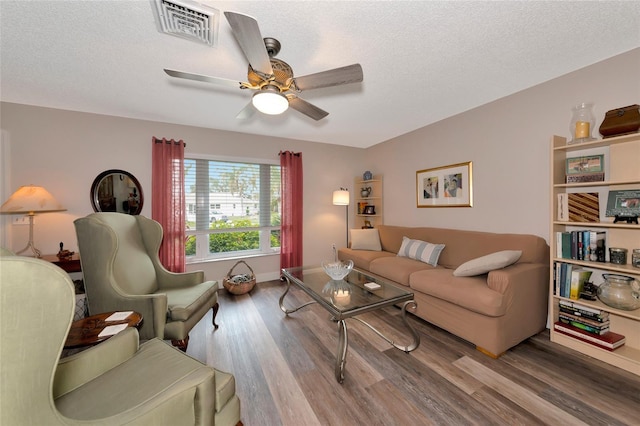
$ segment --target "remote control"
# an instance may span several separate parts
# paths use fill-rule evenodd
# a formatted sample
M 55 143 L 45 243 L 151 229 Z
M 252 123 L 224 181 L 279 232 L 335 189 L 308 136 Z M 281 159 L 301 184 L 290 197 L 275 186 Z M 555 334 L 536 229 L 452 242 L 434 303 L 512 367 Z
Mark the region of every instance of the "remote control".
M 382 287 L 378 284 L 377 283 L 369 282 L 370 283 L 365 283 L 364 286 L 369 290 L 376 290 L 381 288 Z

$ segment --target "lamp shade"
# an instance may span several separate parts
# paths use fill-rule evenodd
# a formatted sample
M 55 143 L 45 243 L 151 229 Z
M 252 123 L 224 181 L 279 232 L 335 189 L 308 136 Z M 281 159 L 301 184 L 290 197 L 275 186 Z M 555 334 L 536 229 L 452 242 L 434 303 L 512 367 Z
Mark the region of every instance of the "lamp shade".
M 252 103 L 254 107 L 264 114 L 273 115 L 277 115 L 286 111 L 289 106 L 289 102 L 287 98 L 276 90 L 268 89 L 268 88 L 254 94 L 252 98 Z
M 333 204 L 336 205 L 349 205 L 350 200 L 349 193 L 348 191 L 344 189 L 340 189 L 333 192 Z
M 29 185 L 27 186 L 22 186 L 10 196 L 10 197 L 0 208 L 1 213 L 16 214 L 32 214 L 36 213 L 66 211 L 66 210 L 45 188 L 38 186 Z

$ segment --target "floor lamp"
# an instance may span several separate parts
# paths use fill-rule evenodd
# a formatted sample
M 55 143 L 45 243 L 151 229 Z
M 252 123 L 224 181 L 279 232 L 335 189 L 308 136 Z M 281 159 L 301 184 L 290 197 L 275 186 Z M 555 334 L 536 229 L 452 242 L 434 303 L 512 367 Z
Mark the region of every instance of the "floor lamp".
M 66 210 L 47 190 L 42 187 L 30 185 L 20 187 L 17 191 L 13 193 L 5 203 L 0 208 L 0 212 L 4 214 L 24 214 L 29 216 L 29 241 L 26 247 L 20 251 L 16 252 L 17 255 L 30 249 L 37 258 L 41 257 L 41 253 L 35 246 L 33 240 L 33 225 L 34 215 L 38 213 L 57 212 Z
M 333 205 L 344 205 L 346 208 L 346 242 L 348 248 L 348 210 L 350 198 L 349 193 L 347 189 L 341 187 L 340 190 L 333 191 Z

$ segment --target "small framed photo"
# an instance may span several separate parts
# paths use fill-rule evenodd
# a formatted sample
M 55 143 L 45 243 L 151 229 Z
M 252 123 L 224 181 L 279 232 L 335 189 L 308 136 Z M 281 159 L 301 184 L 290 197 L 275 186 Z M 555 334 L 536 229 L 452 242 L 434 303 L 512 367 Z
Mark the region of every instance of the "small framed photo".
M 594 155 L 566 158 L 566 175 L 584 174 L 593 173 L 600 173 L 604 172 L 604 155 Z
M 609 191 L 608 200 L 606 211 L 606 217 L 636 217 L 640 216 L 640 188 L 631 190 Z
M 370 215 L 375 215 L 375 206 L 373 205 L 368 205 L 364 207 L 364 209 L 363 214 Z
M 416 186 L 417 208 L 430 207 L 472 207 L 473 203 L 472 194 L 472 162 L 467 162 L 452 165 L 422 170 L 416 172 Z

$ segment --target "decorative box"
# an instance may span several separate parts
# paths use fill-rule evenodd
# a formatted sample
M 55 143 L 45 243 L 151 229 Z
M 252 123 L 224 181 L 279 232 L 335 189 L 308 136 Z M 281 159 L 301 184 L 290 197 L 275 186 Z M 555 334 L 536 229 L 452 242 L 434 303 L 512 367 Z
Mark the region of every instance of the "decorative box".
M 605 118 L 599 129 L 600 134 L 605 138 L 640 132 L 640 105 L 635 104 L 628 106 L 608 111 L 605 115 Z

